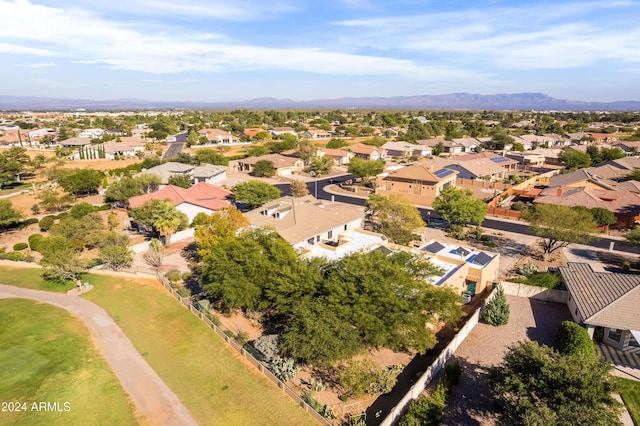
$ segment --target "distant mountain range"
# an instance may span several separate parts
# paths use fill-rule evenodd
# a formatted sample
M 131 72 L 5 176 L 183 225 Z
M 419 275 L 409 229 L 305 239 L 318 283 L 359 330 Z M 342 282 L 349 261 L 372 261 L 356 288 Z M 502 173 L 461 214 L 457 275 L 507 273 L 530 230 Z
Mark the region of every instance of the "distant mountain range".
M 640 111 L 640 101 L 593 102 L 558 99 L 539 93 L 524 93 L 485 95 L 462 93 L 453 94 L 382 97 L 348 97 L 333 99 L 321 99 L 300 101 L 272 98 L 260 98 L 242 101 L 218 102 L 153 101 L 136 99 L 98 100 L 74 99 L 64 99 L 37 97 L 0 96 L 0 110 L 73 110 L 77 109 L 96 110 L 168 109 L 174 108 L 201 109 L 372 109 L 435 110 L 541 110 L 580 111 Z

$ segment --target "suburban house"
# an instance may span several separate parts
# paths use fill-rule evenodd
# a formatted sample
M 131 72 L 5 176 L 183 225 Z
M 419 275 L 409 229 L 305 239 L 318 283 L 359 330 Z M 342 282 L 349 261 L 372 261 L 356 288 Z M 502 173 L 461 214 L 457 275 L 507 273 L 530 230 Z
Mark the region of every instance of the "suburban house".
M 143 171 L 137 175 L 148 173 L 156 174 L 160 177 L 162 185 L 167 185 L 170 177 L 178 175 L 189 175 L 194 183 L 205 182 L 211 184 L 216 183 L 227 178 L 226 173 L 227 167 L 223 166 L 206 164 L 198 166 L 174 162 L 168 162 Z
M 617 142 L 618 140 L 617 136 L 614 135 L 609 133 L 594 133 L 592 132 L 588 134 L 591 137 L 595 140 L 596 143 L 608 143 Z
M 332 134 L 329 132 L 324 130 L 318 129 L 310 129 L 303 132 L 302 137 L 306 139 L 319 140 L 326 140 L 331 138 Z
M 205 137 L 209 144 L 231 144 L 235 143 L 239 141 L 238 139 L 233 137 L 229 132 L 223 130 L 217 129 L 203 129 L 198 132 L 199 137 Z
M 56 135 L 56 131 L 55 129 L 47 128 L 42 128 L 38 129 L 34 129 L 27 132 L 27 136 L 28 140 L 32 142 L 37 141 L 48 135 L 50 136 L 54 136 Z
M 423 157 L 431 155 L 432 148 L 425 145 L 413 144 L 403 141 L 396 142 L 388 142 L 381 146 L 381 148 L 386 150 L 388 156 L 397 157 L 409 157 L 414 156 L 419 157 Z
M 590 335 L 600 337 L 604 343 L 626 352 L 635 353 L 640 353 L 640 315 L 638 315 L 638 306 L 640 306 L 640 275 L 605 272 L 595 272 L 589 264 L 569 262 L 566 266 L 560 266 L 559 270 L 569 293 L 567 305 L 575 322 L 586 327 Z
M 187 189 L 171 185 L 166 186 L 157 191 L 130 198 L 129 203 L 131 208 L 136 208 L 142 206 L 145 202 L 153 200 L 168 200 L 177 207 L 176 209 L 186 214 L 191 223 L 198 213 L 204 213 L 208 215 L 215 211 L 232 205 L 230 201 L 231 193 L 224 188 L 208 184 L 209 183 L 201 182 Z
M 321 242 L 332 244 L 337 242 L 340 234 L 351 229 L 363 227 L 364 211 L 362 207 L 343 203 L 318 200 L 309 194 L 308 196 L 296 198 L 289 196 L 270 202 L 245 214 L 251 225 L 257 228 L 271 227 L 284 239 L 288 242 L 300 253 Z
M 294 128 L 288 127 L 274 127 L 269 129 L 268 128 L 269 135 L 270 133 L 273 138 L 275 138 L 279 137 L 285 134 L 289 134 L 293 135 L 297 137 L 297 133 Z
M 353 152 L 342 149 L 322 148 L 317 149 L 317 155 L 320 157 L 326 156 L 331 157 L 336 165 L 347 165 L 351 160 L 354 156 Z
M 401 194 L 416 204 L 421 205 L 430 205 L 445 187 L 450 186 L 455 186 L 456 180 L 457 172 L 448 168 L 442 168 L 435 170 L 432 165 L 418 164 L 404 167 L 396 171 L 378 175 L 376 182 L 376 193 L 380 195 L 387 196 L 394 194 Z
M 475 138 L 454 138 L 450 140 L 456 145 L 464 147 L 463 148 L 462 152 L 470 153 L 475 151 L 476 147 L 480 146 L 480 141 Z
M 242 133 L 241 136 L 247 139 L 254 139 L 258 133 L 262 132 L 266 132 L 266 130 L 261 128 L 245 128 Z
M 453 157 L 445 167 L 449 169 L 454 170 L 458 173 L 458 178 L 477 180 L 483 179 L 492 180 L 501 180 L 507 178 L 507 170 L 500 165 L 488 158 L 478 158 L 463 160 L 459 160 Z
M 625 153 L 627 157 L 635 156 L 640 154 L 640 141 L 620 141 L 622 142 L 617 142 L 613 144 L 613 146 L 622 149 Z
M 534 203 L 562 205 L 570 207 L 581 206 L 588 208 L 602 207 L 607 209 L 614 213 L 618 221 L 614 226 L 618 228 L 632 228 L 640 218 L 640 195 L 636 193 L 616 190 L 596 189 L 584 186 L 576 187 L 559 186 L 552 188 L 548 188 L 542 191 L 539 196 L 534 199 Z
M 505 154 L 506 157 L 516 161 L 520 164 L 525 166 L 536 167 L 543 167 L 545 164 L 545 157 L 539 153 L 527 152 L 522 152 L 510 151 Z
M 78 137 L 81 138 L 86 138 L 93 139 L 100 138 L 105 134 L 105 130 L 97 128 L 93 128 L 95 129 L 86 129 L 79 132 Z
M 564 187 L 569 187 L 573 188 L 580 187 L 585 187 L 595 189 L 615 190 L 616 182 L 596 174 L 598 169 L 592 168 L 586 168 L 584 169 L 579 169 L 573 172 L 552 176 L 549 182 L 549 188 Z
M 443 270 L 443 274 L 432 279 L 433 284 L 439 286 L 445 285 L 471 297 L 483 292 L 486 288 L 490 288 L 497 277 L 499 265 L 499 254 L 486 252 L 445 242 L 432 240 L 417 250 L 429 254 L 427 260 Z
M 459 156 L 454 159 L 459 163 L 463 162 L 474 161 L 480 160 L 487 159 L 503 168 L 508 171 L 513 171 L 517 170 L 518 161 L 513 159 L 496 154 L 492 152 L 486 151 L 478 153 L 473 153 Z
M 365 160 L 385 160 L 387 155 L 387 151 L 385 149 L 370 145 L 360 143 L 349 145 L 348 149 L 352 151 L 356 157 L 361 158 Z
M 64 148 L 70 148 L 75 149 L 91 145 L 91 139 L 87 137 L 74 137 L 62 141 L 58 141 L 58 145 Z
M 433 264 L 441 269 L 441 273 L 428 279 L 429 283 L 438 286 L 446 286 L 456 290 L 470 298 L 490 287 L 496 279 L 499 265 L 499 254 L 489 253 L 445 242 L 433 240 L 427 242 L 419 248 L 412 248 L 389 243 L 385 236 L 381 234 L 354 228 L 340 233 L 337 242 L 331 244 L 319 243 L 305 250 L 302 256 L 307 259 L 318 257 L 330 260 L 337 260 L 348 255 L 359 252 L 370 252 L 374 250 L 399 251 L 409 252 Z
M 272 162 L 276 171 L 276 176 L 286 176 L 294 174 L 303 170 L 304 166 L 304 162 L 302 159 L 294 157 L 290 157 L 279 154 L 267 154 L 269 155 L 247 157 L 247 158 L 235 161 L 235 165 L 236 171 L 252 172 L 256 163 L 264 160 Z

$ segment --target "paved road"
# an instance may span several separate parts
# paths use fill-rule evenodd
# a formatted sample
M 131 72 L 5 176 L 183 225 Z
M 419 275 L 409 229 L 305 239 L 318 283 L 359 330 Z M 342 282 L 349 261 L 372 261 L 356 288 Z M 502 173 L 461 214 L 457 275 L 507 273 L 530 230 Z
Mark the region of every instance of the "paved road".
M 145 416 L 149 425 L 198 425 L 177 397 L 166 385 L 138 352 L 130 341 L 120 328 L 104 310 L 93 303 L 81 298 L 64 294 L 19 288 L 0 284 L 0 299 L 13 298 L 29 299 L 57 306 L 66 310 L 82 320 L 88 328 L 96 346 L 120 381 L 124 389 L 132 399 L 139 413 Z
M 349 173 L 344 175 L 308 182 L 307 186 L 310 193 L 320 199 L 331 200 L 356 205 L 364 205 L 366 197 L 353 196 L 335 193 L 327 191 L 328 186 L 349 180 L 353 178 Z M 532 235 L 528 228 L 528 224 L 521 222 L 510 220 L 503 220 L 495 218 L 486 218 L 482 224 L 482 228 L 503 232 L 508 232 L 525 235 Z M 640 254 L 640 248 L 627 246 L 618 239 L 606 237 L 602 237 L 589 243 L 588 246 L 600 249 L 609 249 L 611 243 L 614 243 L 614 250 L 629 253 Z M 429 227 L 443 227 L 447 225 L 434 210 L 427 208 L 419 208 L 423 218 L 429 222 Z M 288 184 L 277 185 L 281 189 L 284 195 L 289 195 L 290 193 Z
M 169 160 L 177 157 L 180 152 L 181 152 L 185 145 L 185 143 L 179 142 L 174 142 L 169 144 L 169 147 L 162 157 L 162 160 Z

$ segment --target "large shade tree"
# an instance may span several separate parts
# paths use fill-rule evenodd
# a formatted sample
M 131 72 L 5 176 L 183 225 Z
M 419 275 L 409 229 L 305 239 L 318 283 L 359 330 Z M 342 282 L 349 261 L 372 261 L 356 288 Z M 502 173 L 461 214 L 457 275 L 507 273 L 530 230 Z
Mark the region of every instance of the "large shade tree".
M 417 229 L 425 226 L 419 211 L 409 200 L 399 194 L 393 194 L 389 197 L 373 194 L 367 200 L 365 206 L 367 210 L 365 218 L 367 228 L 373 231 L 381 233 L 388 237 L 391 242 L 405 245 L 416 238 L 414 233 Z
M 543 204 L 536 204 L 534 208 L 527 210 L 524 217 L 530 224 L 530 229 L 532 233 L 540 238 L 539 244 L 543 251 L 543 256 L 546 260 L 546 256 L 561 248 L 566 247 L 572 243 L 584 244 L 594 239 L 593 233 L 597 232 L 597 223 L 589 210 L 582 208 L 573 208 L 561 205 Z
M 248 181 L 239 183 L 233 187 L 231 191 L 236 202 L 243 204 L 250 208 L 257 208 L 265 203 L 276 199 L 281 196 L 281 191 L 276 187 L 268 183 L 255 180 Z
M 452 224 L 474 224 L 480 226 L 486 215 L 488 206 L 483 200 L 475 199 L 471 190 L 466 190 L 458 189 L 452 186 L 445 187 L 431 205 L 434 209 L 443 219 Z
M 496 397 L 502 401 L 506 408 L 503 413 L 505 424 L 528 425 L 588 425 L 607 426 L 620 424 L 618 417 L 621 406 L 612 395 L 616 388 L 615 376 L 610 375 L 611 365 L 599 356 L 589 357 L 571 354 L 562 354 L 547 346 L 540 346 L 535 342 L 522 342 L 510 348 L 501 364 L 491 369 L 490 376 Z
M 351 159 L 350 164 L 349 162 L 348 172 L 358 179 L 361 179 L 363 184 L 367 183 L 374 177 L 379 174 L 383 172 L 384 168 L 385 162 L 380 160 L 364 160 L 360 158 L 356 157 Z

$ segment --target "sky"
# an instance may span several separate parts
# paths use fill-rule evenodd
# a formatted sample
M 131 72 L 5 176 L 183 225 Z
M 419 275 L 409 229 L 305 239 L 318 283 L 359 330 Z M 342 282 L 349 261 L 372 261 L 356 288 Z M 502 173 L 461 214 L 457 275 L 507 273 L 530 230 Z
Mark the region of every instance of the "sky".
M 105 100 L 129 98 L 169 101 L 219 102 L 269 97 L 298 100 L 325 99 L 342 97 L 435 95 L 461 92 L 483 94 L 538 92 L 561 99 L 592 101 L 640 100 L 640 1 L 564 1 L 362 0 L 66 0 L 0 0 L 0 95 L 49 97 Z

